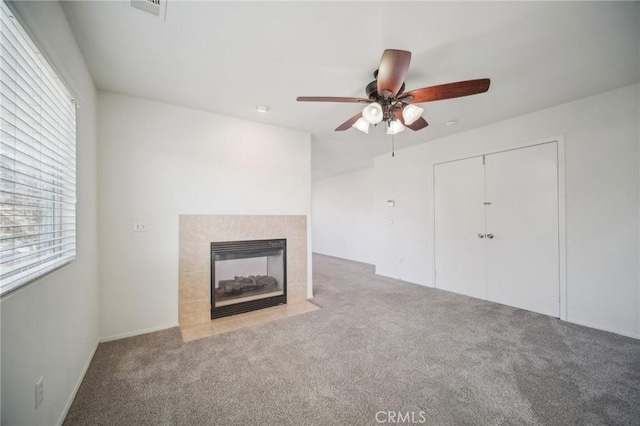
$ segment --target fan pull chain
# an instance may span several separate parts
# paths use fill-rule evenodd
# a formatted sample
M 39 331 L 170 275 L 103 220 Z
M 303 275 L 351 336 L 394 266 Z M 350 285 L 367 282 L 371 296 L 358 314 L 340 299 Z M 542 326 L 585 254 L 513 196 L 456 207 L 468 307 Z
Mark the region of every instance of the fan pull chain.
M 395 141 L 393 133 L 392 136 L 392 157 L 395 157 Z

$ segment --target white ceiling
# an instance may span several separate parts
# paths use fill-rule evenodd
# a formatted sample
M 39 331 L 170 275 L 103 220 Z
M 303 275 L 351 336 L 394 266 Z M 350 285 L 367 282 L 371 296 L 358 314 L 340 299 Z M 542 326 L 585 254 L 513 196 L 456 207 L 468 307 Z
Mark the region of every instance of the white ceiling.
M 456 81 L 489 77 L 493 82 L 487 94 L 424 104 L 428 127 L 416 133 L 408 130 L 396 136 L 397 149 L 638 82 L 640 71 L 640 8 L 638 2 L 236 2 L 196 2 L 168 0 L 165 22 L 132 8 L 128 1 L 63 2 L 63 7 L 98 88 L 308 132 L 312 134 L 312 166 L 315 179 L 373 165 L 374 156 L 390 151 L 390 140 L 382 128 L 372 129 L 368 136 L 354 129 L 335 133 L 333 129 L 363 108 L 359 104 L 297 103 L 296 96 L 348 96 L 365 97 L 364 88 L 372 79 L 384 48 L 411 50 L 412 60 L 406 82 L 407 90 Z M 268 105 L 271 110 L 265 115 L 254 110 L 257 105 Z M 457 118 L 458 126 L 445 126 L 446 119 Z

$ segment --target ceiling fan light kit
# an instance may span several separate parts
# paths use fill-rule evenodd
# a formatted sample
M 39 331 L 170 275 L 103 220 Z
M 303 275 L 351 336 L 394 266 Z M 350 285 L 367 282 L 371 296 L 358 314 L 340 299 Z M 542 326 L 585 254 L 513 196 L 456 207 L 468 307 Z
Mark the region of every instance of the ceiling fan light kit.
M 383 53 L 378 70 L 373 73 L 375 80 L 365 87 L 366 98 L 326 97 L 298 97 L 296 101 L 309 102 L 333 102 L 362 103 L 367 104 L 363 110 L 336 128 L 335 131 L 343 131 L 353 127 L 368 134 L 369 124 L 375 125 L 383 121 L 386 123 L 387 133 L 392 135 L 403 131 L 406 126 L 414 131 L 420 130 L 428 126 L 427 122 L 422 116 L 424 109 L 413 104 L 456 98 L 487 92 L 490 85 L 490 79 L 471 80 L 428 87 L 405 92 L 405 81 L 411 58 L 411 53 L 403 50 L 387 49 Z
M 368 134 L 369 130 L 369 122 L 368 122 L 362 117 L 361 117 L 354 123 L 352 127 L 353 127 L 367 134 Z
M 394 120 L 392 121 L 388 121 L 387 130 L 386 134 L 390 135 L 394 135 L 399 133 L 405 130 L 405 126 L 398 120 Z
M 383 110 L 381 105 L 377 102 L 373 102 L 368 105 L 363 109 L 362 113 L 362 117 L 370 124 L 374 124 L 374 125 L 379 123 L 383 120 L 384 116 Z
M 417 121 L 422 115 L 424 111 L 424 109 L 420 107 L 410 104 L 408 104 L 403 108 L 402 113 L 403 118 L 406 125 L 410 125 Z

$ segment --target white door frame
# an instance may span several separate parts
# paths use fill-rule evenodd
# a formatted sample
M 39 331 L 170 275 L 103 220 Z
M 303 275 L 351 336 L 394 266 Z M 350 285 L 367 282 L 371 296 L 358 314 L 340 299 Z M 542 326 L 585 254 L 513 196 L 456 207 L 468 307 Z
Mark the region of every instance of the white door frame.
M 432 213 L 432 217 L 430 221 L 430 242 L 432 249 L 433 281 L 436 286 L 435 253 L 435 166 L 439 164 L 470 158 L 534 146 L 551 143 L 557 143 L 558 173 L 558 233 L 559 239 L 558 243 L 559 265 L 559 297 L 560 319 L 566 321 L 567 317 L 568 303 L 566 267 L 566 221 L 565 188 L 565 143 L 563 134 L 556 136 L 522 142 L 487 149 L 469 154 L 452 156 L 445 159 L 440 159 L 436 162 L 430 163 L 432 183 L 432 195 L 431 199 Z

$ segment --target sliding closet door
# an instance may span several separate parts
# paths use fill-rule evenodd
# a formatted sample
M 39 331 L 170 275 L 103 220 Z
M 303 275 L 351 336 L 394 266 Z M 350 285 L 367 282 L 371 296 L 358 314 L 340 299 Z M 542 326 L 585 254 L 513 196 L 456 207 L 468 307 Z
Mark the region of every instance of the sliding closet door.
M 435 283 L 437 288 L 480 298 L 486 298 L 485 275 L 485 239 L 477 237 L 484 234 L 484 173 L 482 156 L 448 163 L 439 164 L 434 167 L 435 191 L 435 266 L 436 272 Z
M 559 317 L 558 177 L 557 160 L 557 143 L 549 143 L 485 156 L 486 200 L 486 234 L 494 238 L 487 239 L 487 299 L 496 302 L 553 316 Z

